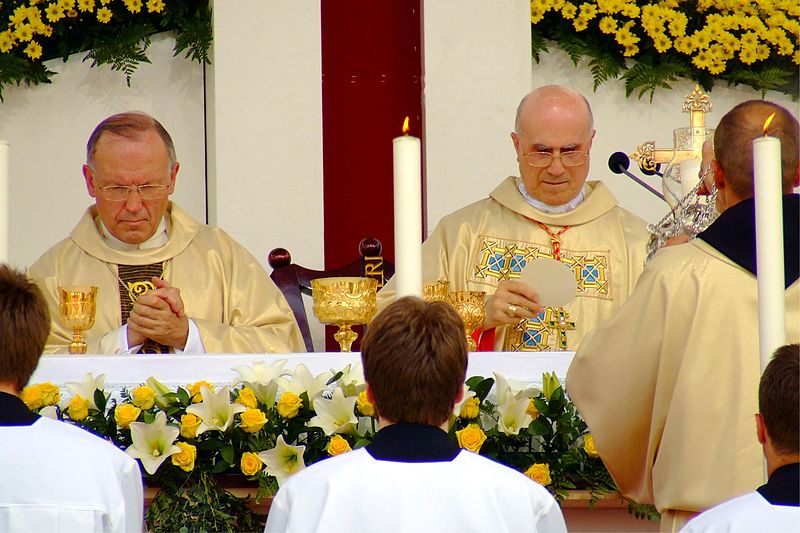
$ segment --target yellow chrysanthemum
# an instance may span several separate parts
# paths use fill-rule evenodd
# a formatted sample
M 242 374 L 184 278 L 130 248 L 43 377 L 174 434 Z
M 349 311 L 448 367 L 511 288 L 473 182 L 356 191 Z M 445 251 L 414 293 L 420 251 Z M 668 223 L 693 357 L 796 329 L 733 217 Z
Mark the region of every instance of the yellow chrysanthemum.
M 623 54 L 624 57 L 634 57 L 637 53 L 638 55 L 639 50 L 638 46 L 634 45 L 630 46 L 626 46 L 624 49 Z
M 52 22 L 56 22 L 64 18 L 64 9 L 60 5 L 56 4 L 49 4 L 45 10 L 46 16 L 48 21 Z
M 161 13 L 165 6 L 163 0 L 148 0 L 147 4 L 147 8 L 148 12 L 153 13 Z
M 632 3 L 630 4 L 626 4 L 623 8 L 621 12 L 626 17 L 634 19 L 639 17 L 641 10 L 636 4 Z
M 25 6 L 21 6 L 16 8 L 12 15 L 8 18 L 12 26 L 18 26 L 23 24 L 27 19 L 27 10 Z
M 679 52 L 687 55 L 691 55 L 694 51 L 691 38 L 683 36 L 675 39 L 673 43 L 674 48 Z
M 8 30 L 0 33 L 0 52 L 5 53 L 9 51 L 13 46 L 16 42 L 11 32 Z
M 685 36 L 688 23 L 688 19 L 685 14 L 681 13 L 676 13 L 674 17 L 672 17 L 667 26 L 670 33 L 673 37 L 680 37 Z
M 27 42 L 32 40 L 34 34 L 33 27 L 29 24 L 23 24 L 16 28 L 14 33 L 16 38 L 21 42 Z
M 58 0 L 58 4 L 64 11 L 68 11 L 69 10 L 74 9 L 75 4 L 75 0 Z
M 577 7 L 573 4 L 567 1 L 561 9 L 561 15 L 564 19 L 569 20 L 573 19 L 576 15 L 577 11 Z
M 78 9 L 83 12 L 93 12 L 94 10 L 95 4 L 94 0 L 78 0 Z
M 739 58 L 742 63 L 747 64 L 753 64 L 757 59 L 756 50 L 756 46 L 751 44 L 745 44 L 743 43 L 740 49 L 739 54 Z
M 573 21 L 573 26 L 576 31 L 579 32 L 586 30 L 588 26 L 588 22 L 585 18 L 581 17 L 579 17 L 574 20 Z
M 666 35 L 662 33 L 657 35 L 653 37 L 653 45 L 660 53 L 664 53 L 672 47 L 672 43 L 670 39 Z
M 587 20 L 588 21 L 593 19 L 598 13 L 598 9 L 596 5 L 588 3 L 583 3 L 580 7 L 580 12 L 579 16 Z
M 97 10 L 97 20 L 102 23 L 107 23 L 111 20 L 112 16 L 112 12 L 108 7 L 102 7 Z
M 39 33 L 44 36 L 49 37 L 53 34 L 53 30 L 52 26 L 46 25 L 45 24 Z
M 695 49 L 700 50 L 707 49 L 711 42 L 710 36 L 706 32 L 702 31 L 695 32 L 691 37 L 692 41 L 692 45 Z
M 142 6 L 142 0 L 124 0 L 124 3 L 129 12 L 134 13 L 140 13 Z
M 605 16 L 600 20 L 599 24 L 599 28 L 602 33 L 607 34 L 612 34 L 616 32 L 617 28 L 617 21 L 613 17 L 609 16 Z
M 794 52 L 792 59 L 793 63 L 797 65 L 800 65 L 800 50 L 798 50 Z

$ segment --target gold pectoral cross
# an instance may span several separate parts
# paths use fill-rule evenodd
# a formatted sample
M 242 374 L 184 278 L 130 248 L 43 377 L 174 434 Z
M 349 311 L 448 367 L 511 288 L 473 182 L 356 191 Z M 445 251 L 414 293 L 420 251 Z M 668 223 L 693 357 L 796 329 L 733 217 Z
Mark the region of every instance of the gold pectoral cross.
M 546 323 L 548 327 L 554 328 L 558 333 L 558 349 L 561 351 L 567 351 L 567 331 L 575 329 L 575 321 L 569 321 L 569 313 L 562 307 L 558 308 L 553 310 L 552 318 Z

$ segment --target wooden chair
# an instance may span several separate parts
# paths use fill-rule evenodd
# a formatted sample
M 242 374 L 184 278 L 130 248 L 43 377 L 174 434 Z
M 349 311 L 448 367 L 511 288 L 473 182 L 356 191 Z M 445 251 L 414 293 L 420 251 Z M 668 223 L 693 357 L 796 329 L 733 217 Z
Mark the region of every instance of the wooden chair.
M 267 259 L 272 269 L 271 278 L 283 293 L 296 318 L 308 352 L 314 352 L 311 334 L 302 296 L 304 294 L 311 295 L 311 280 L 316 278 L 350 276 L 376 278 L 379 290 L 394 273 L 394 265 L 382 258 L 382 245 L 378 239 L 367 236 L 359 244 L 359 258 L 348 264 L 339 268 L 324 270 L 316 270 L 308 269 L 293 263 L 290 253 L 285 248 L 276 248 L 269 252 Z M 329 347 L 338 346 L 331 338 L 326 343 Z

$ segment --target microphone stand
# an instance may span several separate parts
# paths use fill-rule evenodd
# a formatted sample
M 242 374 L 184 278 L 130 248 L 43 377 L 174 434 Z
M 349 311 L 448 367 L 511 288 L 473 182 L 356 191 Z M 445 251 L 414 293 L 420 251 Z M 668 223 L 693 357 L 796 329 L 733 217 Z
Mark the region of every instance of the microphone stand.
M 630 159 L 624 152 L 615 152 L 609 157 L 608 166 L 611 171 L 616 174 L 624 174 L 662 200 L 665 200 L 664 195 L 659 192 L 639 177 L 628 171 L 630 164 Z

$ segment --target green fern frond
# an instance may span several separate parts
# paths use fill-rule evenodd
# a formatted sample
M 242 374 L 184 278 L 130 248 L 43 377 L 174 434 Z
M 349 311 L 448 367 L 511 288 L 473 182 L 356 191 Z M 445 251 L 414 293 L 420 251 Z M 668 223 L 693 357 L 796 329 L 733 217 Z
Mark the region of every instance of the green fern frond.
M 122 72 L 126 78 L 126 82 L 129 87 L 132 77 L 140 63 L 151 63 L 145 52 L 150 44 L 149 32 L 135 27 L 120 33 L 119 39 L 114 42 L 104 42 L 89 51 L 84 60 L 92 60 L 91 67 L 107 64 L 111 65 L 111 70 Z
M 622 79 L 625 83 L 626 97 L 629 97 L 634 91 L 639 90 L 638 97 L 640 99 L 647 93 L 649 93 L 649 100 L 651 104 L 656 90 L 660 88 L 668 90 L 672 88 L 671 83 L 679 81 L 680 77 L 686 74 L 686 68 L 683 64 L 666 61 L 658 64 L 653 64 L 637 63 L 632 66 L 622 75 Z
M 543 36 L 539 34 L 532 30 L 531 41 L 531 51 L 533 59 L 535 60 L 537 64 L 540 62 L 540 53 L 547 53 L 549 50 L 547 46 L 547 40 Z

